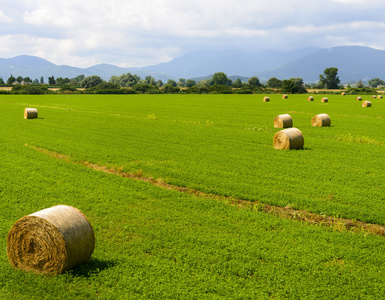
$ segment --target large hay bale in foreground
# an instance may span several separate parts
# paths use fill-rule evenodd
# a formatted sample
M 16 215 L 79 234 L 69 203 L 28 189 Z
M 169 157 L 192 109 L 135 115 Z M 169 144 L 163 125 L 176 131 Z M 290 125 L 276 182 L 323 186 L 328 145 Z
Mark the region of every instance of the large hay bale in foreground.
M 358 96 L 356 99 L 356 101 L 362 101 L 362 97 Z
M 7 254 L 13 267 L 37 273 L 48 274 L 59 274 L 89 260 L 93 252 L 95 243 L 93 230 L 90 224 L 84 215 L 77 209 L 73 207 L 63 205 L 59 205 L 33 213 L 18 220 L 12 227 L 7 236 Z
M 284 94 L 282 95 L 282 99 L 287 99 L 288 97 L 288 95 Z
M 275 117 L 273 122 L 274 124 L 274 128 L 290 128 L 293 126 L 293 122 L 291 116 L 288 114 L 283 114 Z
M 372 105 L 373 104 L 369 101 L 365 101 L 362 103 L 362 107 L 371 107 Z
M 302 134 L 301 131 L 296 128 L 288 128 L 290 129 L 285 129 L 278 132 L 274 135 L 273 141 L 274 147 L 275 149 L 284 150 L 295 149 L 299 149 L 303 148 L 304 144 L 304 139 Z
M 324 97 L 321 99 L 322 104 L 323 103 L 327 103 L 328 102 L 328 98 Z
M 24 119 L 33 119 L 38 117 L 38 113 L 36 108 L 25 108 L 24 113 Z
M 309 96 L 307 99 L 307 101 L 314 101 L 314 97 L 313 96 Z
M 270 100 L 270 98 L 268 97 L 264 97 L 263 101 L 265 102 L 269 102 Z
M 329 116 L 326 114 L 318 114 L 311 119 L 311 123 L 313 127 L 320 127 L 329 126 L 331 125 L 331 121 Z

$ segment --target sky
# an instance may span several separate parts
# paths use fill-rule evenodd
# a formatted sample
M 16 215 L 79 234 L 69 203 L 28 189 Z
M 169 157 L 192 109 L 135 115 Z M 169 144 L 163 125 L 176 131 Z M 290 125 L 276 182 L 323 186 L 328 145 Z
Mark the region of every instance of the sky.
M 273 49 L 287 51 L 309 47 L 327 48 L 339 46 L 354 45 L 366 46 L 378 49 L 385 49 L 385 0 L 276 0 L 272 1 L 260 0 L 133 0 L 55 0 L 2 0 L 0 4 L 0 58 L 10 58 L 19 55 L 31 55 L 38 56 L 59 65 L 69 65 L 83 68 L 102 63 L 108 63 L 123 67 L 142 67 L 169 61 L 193 51 L 210 50 L 240 50 L 250 53 Z

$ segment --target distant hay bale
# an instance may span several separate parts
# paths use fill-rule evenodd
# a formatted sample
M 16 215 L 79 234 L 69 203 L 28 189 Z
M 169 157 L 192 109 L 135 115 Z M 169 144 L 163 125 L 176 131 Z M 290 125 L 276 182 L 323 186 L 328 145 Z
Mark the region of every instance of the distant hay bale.
M 290 128 L 293 126 L 293 122 L 291 116 L 288 114 L 281 114 L 283 115 L 279 115 L 274 118 L 274 128 Z
M 324 97 L 321 99 L 321 102 L 326 103 L 328 102 L 328 98 Z
M 356 99 L 356 101 L 362 101 L 362 97 L 358 96 Z
M 320 127 L 329 126 L 331 125 L 331 121 L 329 116 L 326 114 L 319 114 L 315 116 L 311 119 L 311 125 L 314 127 Z
M 38 117 L 38 113 L 36 108 L 25 108 L 24 113 L 24 119 L 33 119 Z
M 371 107 L 372 105 L 373 104 L 369 101 L 363 101 L 362 106 L 363 107 Z
M 301 131 L 296 128 L 288 128 L 290 129 L 285 129 L 278 132 L 274 135 L 273 141 L 274 147 L 275 149 L 284 150 L 295 149 L 299 149 L 303 148 L 304 144 L 304 139 L 302 134 Z
M 372 98 L 377 98 L 377 96 L 376 95 L 372 95 Z
M 313 96 L 309 96 L 307 99 L 307 101 L 314 101 L 314 97 Z
M 265 102 L 269 102 L 270 100 L 270 98 L 268 97 L 264 97 L 263 101 Z
M 382 99 L 384 97 L 382 95 L 378 95 L 377 97 L 378 99 Z
M 63 205 L 59 205 L 33 213 L 18 220 L 11 228 L 7 236 L 7 254 L 13 267 L 37 273 L 48 274 L 59 274 L 89 260 L 93 252 L 95 243 L 93 230 L 90 224 L 84 215 L 77 209 L 73 207 Z
M 288 97 L 288 95 L 284 94 L 282 95 L 282 99 L 287 99 Z
M 344 92 L 342 92 L 341 95 L 344 96 L 347 94 Z

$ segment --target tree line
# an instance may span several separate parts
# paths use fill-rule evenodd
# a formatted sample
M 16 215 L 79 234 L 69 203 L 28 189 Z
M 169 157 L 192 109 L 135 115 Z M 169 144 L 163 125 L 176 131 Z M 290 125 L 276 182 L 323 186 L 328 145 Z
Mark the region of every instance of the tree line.
M 181 78 L 177 81 L 170 79 L 165 83 L 161 80 L 157 80 L 151 76 L 146 76 L 143 80 L 138 75 L 129 73 L 118 76 L 112 76 L 109 81 L 105 81 L 101 77 L 96 75 L 88 76 L 80 75 L 72 79 L 59 77 L 55 79 L 54 76 L 48 77 L 48 84 L 51 86 L 60 86 L 60 92 L 105 93 L 153 93 L 231 93 L 269 93 L 276 92 L 288 94 L 301 93 L 307 93 L 307 88 L 330 89 L 337 89 L 341 88 L 338 73 L 338 68 L 332 67 L 324 70 L 323 74 L 319 75 L 319 83 L 312 85 L 306 85 L 301 77 L 293 78 L 281 80 L 275 77 L 270 78 L 265 85 L 261 83 L 258 77 L 254 76 L 244 82 L 239 78 L 233 81 L 224 72 L 217 72 L 209 79 L 205 79 L 198 82 L 192 79 L 187 79 Z M 43 76 L 38 80 L 33 81 L 28 77 L 15 77 L 12 75 L 6 80 L 8 85 L 16 85 L 12 90 L 16 93 L 46 93 L 48 90 L 45 85 Z M 373 87 L 380 85 L 385 85 L 385 82 L 378 78 L 369 80 L 369 85 Z M 2 78 L 0 78 L 0 84 L 5 84 Z M 40 85 L 40 87 L 31 87 L 31 85 Z M 84 90 L 80 91 L 76 88 L 81 88 Z

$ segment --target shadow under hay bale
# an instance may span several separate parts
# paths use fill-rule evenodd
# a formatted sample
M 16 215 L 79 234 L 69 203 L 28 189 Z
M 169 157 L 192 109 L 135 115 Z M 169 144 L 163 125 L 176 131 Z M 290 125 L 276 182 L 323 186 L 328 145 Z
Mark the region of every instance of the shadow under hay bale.
M 324 97 L 321 99 L 322 104 L 323 103 L 327 103 L 328 102 L 328 98 Z
M 275 134 L 273 140 L 274 148 L 280 150 L 299 149 L 303 148 L 304 144 L 304 139 L 302 134 L 301 131 L 296 128 L 288 128 L 290 129 L 285 129 L 280 131 Z
M 263 101 L 265 102 L 269 102 L 270 100 L 270 98 L 268 97 L 264 97 Z
M 311 119 L 311 125 L 314 127 L 321 127 L 330 126 L 331 124 L 331 122 L 330 117 L 326 114 L 319 114 L 315 116 Z
M 89 260 L 93 252 L 95 243 L 94 234 L 92 227 L 85 216 L 77 209 L 73 207 L 63 205 L 59 205 L 33 213 L 18 220 L 12 227 L 7 236 L 7 254 L 13 267 L 16 268 L 43 274 L 59 274 Z
M 283 114 L 275 117 L 273 122 L 274 126 L 274 128 L 290 128 L 293 126 L 293 122 L 291 116 L 288 114 Z
M 314 101 L 314 97 L 313 96 L 309 96 L 307 99 L 307 101 Z
M 372 105 L 373 104 L 369 101 L 363 101 L 362 106 L 363 107 L 371 107 Z
M 38 118 L 38 113 L 36 108 L 25 108 L 24 113 L 24 119 L 33 119 Z

